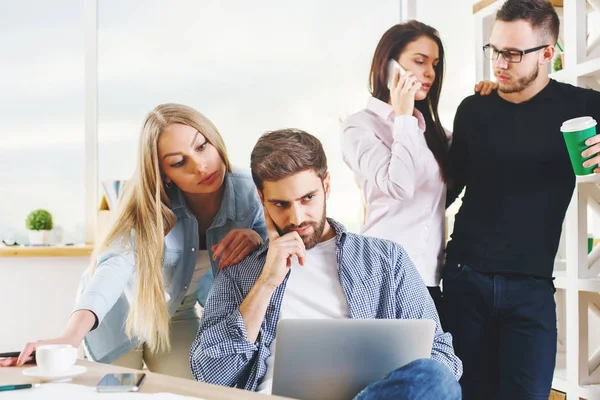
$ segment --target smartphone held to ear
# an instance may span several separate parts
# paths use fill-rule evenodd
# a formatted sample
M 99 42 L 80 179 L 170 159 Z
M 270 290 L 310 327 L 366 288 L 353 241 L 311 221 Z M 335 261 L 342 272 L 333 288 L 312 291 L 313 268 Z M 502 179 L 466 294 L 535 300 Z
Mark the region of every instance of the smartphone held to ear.
M 388 79 L 387 86 L 389 90 L 392 90 L 393 85 L 394 73 L 394 72 L 397 68 L 400 72 L 400 76 L 401 76 L 406 73 L 406 70 L 399 64 L 397 60 L 393 59 L 388 60 L 387 70 L 388 74 L 387 73 Z
M 108 374 L 103 377 L 96 387 L 97 392 L 137 392 L 139 389 L 145 377 L 145 373 L 117 373 L 115 374 Z

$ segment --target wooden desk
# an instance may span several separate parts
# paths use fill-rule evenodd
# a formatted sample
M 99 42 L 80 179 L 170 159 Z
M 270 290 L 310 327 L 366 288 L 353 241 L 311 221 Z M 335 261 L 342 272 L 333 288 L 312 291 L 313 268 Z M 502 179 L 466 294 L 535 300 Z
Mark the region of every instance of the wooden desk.
M 149 393 L 168 392 L 187 396 L 198 397 L 208 400 L 282 400 L 287 398 L 261 394 L 242 390 L 203 383 L 144 371 L 147 375 L 142 386 L 140 392 Z M 72 379 L 72 383 L 89 386 L 95 386 L 106 373 L 131 372 L 139 372 L 139 371 L 127 368 L 92 362 L 84 360 L 78 360 L 77 364 L 87 367 L 87 372 Z M 28 365 L 24 367 L 16 367 L 0 368 L 0 385 L 11 384 L 36 383 L 41 382 L 35 378 L 22 375 L 22 369 L 32 367 Z

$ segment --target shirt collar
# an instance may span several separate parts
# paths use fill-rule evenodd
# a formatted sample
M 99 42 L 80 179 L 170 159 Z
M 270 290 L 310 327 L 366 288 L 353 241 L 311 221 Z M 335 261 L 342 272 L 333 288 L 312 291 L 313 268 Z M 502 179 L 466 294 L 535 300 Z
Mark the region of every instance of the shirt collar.
M 380 100 L 374 97 L 369 97 L 366 108 L 385 120 L 391 119 L 392 121 L 394 118 L 394 113 L 393 109 L 391 105 Z
M 223 182 L 224 187 L 223 196 L 220 207 L 214 219 L 214 224 L 218 225 L 224 223 L 226 218 L 233 220 L 235 220 L 236 210 L 235 194 L 233 184 L 231 181 L 230 173 L 226 173 Z M 189 217 L 194 217 L 193 215 L 187 206 L 183 193 L 179 188 L 175 186 L 172 191 L 169 197 L 171 198 L 171 207 L 174 212 L 179 209 L 183 209 Z
M 232 220 L 236 220 L 236 209 L 235 192 L 233 184 L 231 178 L 230 173 L 226 173 L 224 179 L 223 185 L 224 185 L 223 197 L 221 203 L 221 205 L 214 219 L 214 225 L 219 225 L 224 223 L 226 218 Z
M 393 109 L 391 105 L 380 100 L 374 97 L 369 97 L 366 108 L 385 120 L 393 121 L 395 117 Z M 413 111 L 413 116 L 417 119 L 419 128 L 424 131 L 425 129 L 425 121 L 423 116 L 421 112 L 415 107 Z

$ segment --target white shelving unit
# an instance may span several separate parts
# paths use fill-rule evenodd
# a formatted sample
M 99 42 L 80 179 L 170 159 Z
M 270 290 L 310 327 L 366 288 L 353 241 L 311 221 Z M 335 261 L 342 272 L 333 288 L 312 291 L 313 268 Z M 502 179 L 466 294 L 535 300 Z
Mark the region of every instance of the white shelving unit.
M 577 178 L 575 191 L 566 216 L 554 273 L 557 292 L 558 351 L 553 388 L 567 394 L 567 399 L 574 400 L 581 398 L 588 400 L 600 399 L 600 246 L 596 246 L 588 256 L 587 243 L 590 220 L 600 221 L 600 175 Z M 588 43 L 599 42 L 597 37 L 587 37 L 592 28 L 596 29 L 595 36 L 600 35 L 600 0 L 551 0 L 561 19 L 560 41 L 564 44 L 564 69 L 550 75 L 555 80 L 600 91 L 600 48 L 588 49 Z M 476 72 L 476 81 L 491 78 L 490 63 L 483 57 L 482 46 L 488 43 L 496 13 L 505 0 L 484 0 L 474 5 Z M 600 232 L 595 232 L 595 237 L 600 239 Z

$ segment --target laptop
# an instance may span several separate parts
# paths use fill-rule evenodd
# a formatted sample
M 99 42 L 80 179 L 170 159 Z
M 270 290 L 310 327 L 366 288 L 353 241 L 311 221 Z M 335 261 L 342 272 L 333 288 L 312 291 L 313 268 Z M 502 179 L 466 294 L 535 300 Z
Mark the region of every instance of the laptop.
M 391 372 L 417 359 L 430 358 L 435 328 L 434 320 L 373 319 L 283 319 L 278 322 L 277 331 L 272 394 L 304 400 L 350 400 L 371 383 L 382 379 Z

